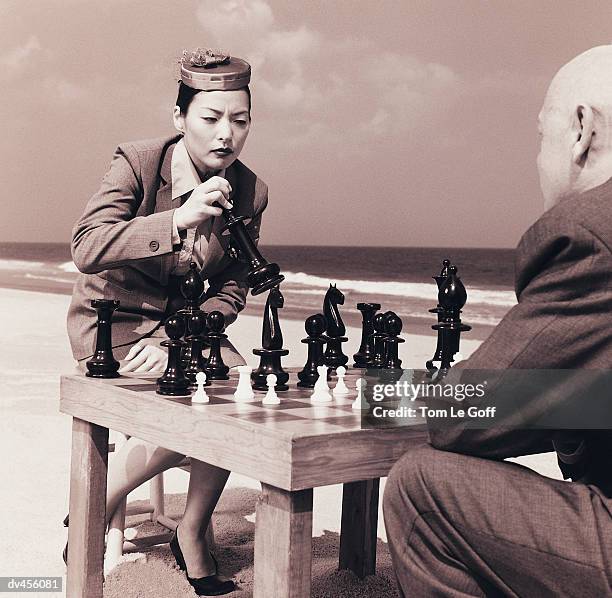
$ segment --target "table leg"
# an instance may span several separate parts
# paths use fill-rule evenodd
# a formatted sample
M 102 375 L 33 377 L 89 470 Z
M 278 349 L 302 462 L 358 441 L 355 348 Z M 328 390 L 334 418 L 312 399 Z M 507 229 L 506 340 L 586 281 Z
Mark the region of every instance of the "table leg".
M 339 564 L 339 569 L 350 569 L 360 578 L 375 574 L 379 491 L 380 479 L 373 479 L 343 484 L 343 492 Z
M 254 598 L 282 597 L 287 598 L 306 598 L 310 596 L 312 551 L 312 517 L 313 495 L 312 489 L 290 492 L 262 483 L 262 492 L 258 501 L 256 512 L 254 580 Z
M 79 419 L 73 417 L 70 487 L 70 504 L 69 547 L 67 581 L 67 598 L 103 598 L 103 569 L 108 448 L 108 429 Z

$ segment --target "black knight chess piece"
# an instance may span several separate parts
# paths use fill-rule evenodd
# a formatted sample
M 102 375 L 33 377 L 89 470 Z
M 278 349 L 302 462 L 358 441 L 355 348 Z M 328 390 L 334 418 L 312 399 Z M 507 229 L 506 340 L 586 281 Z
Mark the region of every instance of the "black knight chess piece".
M 471 331 L 471 326 L 462 323 L 460 314 L 467 300 L 467 292 L 461 280 L 457 275 L 457 267 L 453 265 L 449 267 L 449 274 L 438 294 L 438 301 L 444 311 L 444 319 L 442 323 L 431 327 L 437 330 L 442 329 L 443 333 L 443 342 L 439 375 L 444 376 L 450 368 L 456 354 L 459 350 L 461 332 Z
M 376 312 L 380 309 L 381 305 L 377 303 L 357 303 L 357 309 L 362 313 L 362 333 L 360 346 L 358 352 L 353 355 L 354 363 L 354 367 L 359 368 L 365 368 L 372 361 L 374 353 L 374 349 L 371 336 L 374 331 L 372 321 Z
M 385 346 L 385 360 L 384 369 L 401 369 L 402 360 L 399 359 L 398 352 L 399 344 L 405 342 L 404 339 L 399 336 L 401 332 L 403 324 L 401 318 L 393 312 L 387 312 L 386 317 L 386 331 L 387 335 L 384 340 Z
M 342 343 L 349 339 L 345 336 L 346 330 L 337 305 L 344 305 L 344 296 L 342 292 L 336 288 L 336 284 L 331 284 L 325 295 L 323 305 L 323 314 L 327 323 L 327 327 L 325 333 L 328 338 L 327 347 L 324 354 L 325 360 L 325 364 L 331 369 L 335 369 L 340 366 L 346 366 L 349 358 L 342 352 Z
M 119 371 L 120 363 L 113 357 L 111 332 L 112 322 L 112 314 L 119 306 L 119 301 L 104 299 L 96 299 L 91 301 L 91 305 L 97 312 L 97 321 L 96 346 L 94 354 L 91 359 L 86 362 L 87 371 L 86 376 L 98 378 L 113 378 L 120 377 Z
M 219 311 L 213 311 L 208 314 L 207 322 L 209 330 L 207 338 L 210 346 L 210 353 L 204 370 L 208 380 L 229 380 L 229 368 L 223 361 L 221 351 L 221 344 L 222 340 L 228 337 L 223 332 L 225 325 L 225 316 Z
M 224 230 L 228 230 L 232 240 L 232 254 L 237 254 L 250 265 L 246 281 L 251 290 L 252 295 L 258 295 L 279 285 L 284 279 L 277 264 L 268 262 L 261 254 L 248 233 L 244 221 L 247 216 L 236 215 L 230 210 L 222 208 L 223 216 L 226 222 Z
M 273 287 L 269 292 L 264 311 L 264 318 L 262 336 L 262 349 L 253 349 L 254 354 L 260 356 L 260 363 L 257 369 L 252 372 L 251 377 L 252 387 L 257 390 L 268 390 L 267 377 L 270 373 L 276 375 L 275 391 L 281 391 L 288 390 L 289 374 L 282 368 L 281 357 L 286 355 L 290 352 L 283 348 L 283 339 L 278 317 L 278 310 L 284 306 L 284 298 L 278 287 Z
M 437 339 L 436 348 L 433 357 L 426 362 L 426 368 L 431 376 L 437 369 L 434 362 L 440 362 L 442 358 L 442 353 L 444 334 L 443 329 L 439 328 L 437 331 Z M 442 263 L 442 268 L 440 274 L 432 277 L 436 282 L 438 293 L 446 280 L 449 274 L 449 268 L 451 264 L 449 259 L 444 259 Z M 437 324 L 441 324 L 444 320 L 444 310 L 438 301 L 437 307 L 427 310 L 431 313 L 437 314 Z
M 300 341 L 308 345 L 308 350 L 307 361 L 303 368 L 297 375 L 299 380 L 296 386 L 306 388 L 313 388 L 319 376 L 317 368 L 319 366 L 324 365 L 324 360 L 323 347 L 328 338 L 324 334 L 327 324 L 323 314 L 315 314 L 307 318 L 305 322 L 305 329 L 308 336 Z
M 161 345 L 168 348 L 168 360 L 166 369 L 164 373 L 156 382 L 157 387 L 156 391 L 158 394 L 172 396 L 182 396 L 189 395 L 190 380 L 185 376 L 181 362 L 181 349 L 185 343 L 181 340 L 185 333 L 185 321 L 183 315 L 177 313 L 167 318 L 165 325 L 165 331 L 169 339 L 162 342 Z

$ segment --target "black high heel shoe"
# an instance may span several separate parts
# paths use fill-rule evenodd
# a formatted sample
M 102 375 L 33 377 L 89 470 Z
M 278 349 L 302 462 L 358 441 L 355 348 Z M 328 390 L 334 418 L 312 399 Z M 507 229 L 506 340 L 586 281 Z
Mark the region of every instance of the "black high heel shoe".
M 179 544 L 176 529 L 169 543 L 169 545 L 172 552 L 180 569 L 185 572 L 188 581 L 195 591 L 198 596 L 214 596 L 223 595 L 231 592 L 236 589 L 235 583 L 230 580 L 224 580 L 218 576 L 218 564 L 212 552 L 210 553 L 215 565 L 215 574 L 199 578 L 191 578 L 187 573 L 187 567 Z

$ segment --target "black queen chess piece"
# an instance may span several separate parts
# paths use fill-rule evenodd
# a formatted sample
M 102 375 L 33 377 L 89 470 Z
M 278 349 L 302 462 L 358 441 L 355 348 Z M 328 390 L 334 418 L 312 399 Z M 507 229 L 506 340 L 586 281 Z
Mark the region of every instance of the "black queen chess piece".
M 185 333 L 185 320 L 182 314 L 177 313 L 172 315 L 165 320 L 165 331 L 169 339 L 161 342 L 161 346 L 167 347 L 168 351 L 168 360 L 166 369 L 161 377 L 156 380 L 156 393 L 168 396 L 185 396 L 190 394 L 189 389 L 191 382 L 185 375 L 181 362 L 181 350 L 184 344 L 181 339 Z
M 204 336 L 204 332 L 206 329 L 206 322 L 207 314 L 201 310 L 198 309 L 188 316 L 185 316 L 188 334 L 185 338 L 190 347 L 189 361 L 184 369 L 184 373 L 190 381 L 192 386 L 195 387 L 197 382 L 196 377 L 199 372 L 205 372 L 209 361 L 202 354 L 204 344 L 208 337 Z M 204 386 L 209 386 L 210 382 L 207 376 Z
M 297 375 L 299 380 L 297 386 L 303 388 L 313 388 L 319 376 L 317 367 L 324 364 L 323 346 L 328 339 L 324 334 L 327 325 L 326 320 L 323 314 L 316 314 L 308 317 L 305 321 L 305 329 L 308 336 L 300 341 L 307 344 L 308 349 L 307 360 L 302 370 Z
M 337 305 L 344 305 L 344 294 L 337 288 L 335 284 L 331 284 L 325 295 L 323 305 L 323 311 L 327 324 L 325 333 L 328 338 L 327 347 L 324 354 L 325 360 L 325 365 L 334 370 L 340 366 L 346 366 L 349 358 L 342 352 L 342 343 L 349 339 L 345 336 L 346 329 Z
M 377 303 L 357 303 L 357 309 L 362 313 L 362 334 L 360 346 L 358 352 L 353 355 L 354 362 L 353 366 L 357 368 L 366 368 L 373 358 L 374 352 L 373 342 L 371 336 L 374 331 L 372 322 L 375 314 L 382 306 Z
M 213 311 L 208 314 L 207 322 L 209 330 L 207 337 L 210 347 L 209 357 L 204 370 L 208 380 L 229 380 L 229 368 L 223 361 L 221 350 L 221 346 L 222 340 L 227 338 L 227 335 L 223 333 L 225 326 L 225 318 L 222 312 L 218 311 Z
M 450 265 L 447 279 L 441 287 L 438 296 L 438 301 L 443 310 L 443 322 L 431 327 L 436 330 L 443 330 L 442 341 L 441 361 L 439 371 L 439 377 L 445 375 L 450 368 L 456 354 L 459 350 L 461 332 L 471 331 L 471 326 L 462 323 L 460 314 L 467 301 L 467 292 L 464 285 L 457 274 L 457 269 L 456 265 Z
M 120 377 L 119 371 L 120 363 L 113 357 L 111 328 L 113 312 L 120 306 L 119 301 L 106 299 L 95 299 L 91 301 L 91 306 L 97 311 L 97 319 L 96 346 L 94 354 L 91 359 L 86 362 L 87 371 L 85 376 L 97 378 L 115 378 Z
M 278 287 L 273 287 L 269 292 L 264 311 L 264 318 L 262 334 L 262 349 L 253 349 L 254 354 L 260 357 L 260 363 L 257 369 L 251 373 L 252 388 L 256 390 L 268 390 L 267 379 L 268 374 L 275 374 L 276 380 L 275 391 L 281 391 L 288 390 L 289 374 L 282 368 L 281 357 L 288 355 L 289 351 L 283 348 L 283 338 L 278 317 L 278 310 L 284 306 L 284 298 Z

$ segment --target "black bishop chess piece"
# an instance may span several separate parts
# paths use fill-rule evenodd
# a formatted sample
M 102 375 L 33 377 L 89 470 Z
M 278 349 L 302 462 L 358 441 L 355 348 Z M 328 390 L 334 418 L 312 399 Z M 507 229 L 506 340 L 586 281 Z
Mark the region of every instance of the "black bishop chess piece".
M 181 281 L 180 286 L 180 290 L 185 302 L 184 308 L 178 311 L 183 314 L 187 325 L 186 335 L 193 335 L 189 330 L 189 325 L 192 315 L 198 313 L 199 317 L 206 322 L 207 313 L 200 310 L 204 292 L 204 283 L 198 271 L 198 267 L 195 262 L 191 262 L 189 271 L 185 275 Z M 193 349 L 193 342 L 187 341 L 182 349 L 181 358 L 183 368 L 186 368 L 191 359 L 191 353 Z M 201 333 L 205 338 L 206 334 L 205 328 Z
M 399 336 L 401 332 L 403 325 L 401 318 L 396 313 L 391 311 L 386 313 L 386 332 L 387 336 L 384 340 L 385 348 L 385 361 L 384 368 L 397 370 L 401 369 L 402 360 L 398 356 L 399 343 L 400 344 L 406 341 Z
M 327 325 L 326 320 L 323 314 L 316 314 L 308 317 L 305 322 L 305 329 L 308 336 L 300 341 L 308 345 L 308 350 L 307 360 L 303 368 L 297 375 L 299 380 L 296 386 L 304 388 L 313 388 L 319 376 L 317 368 L 319 366 L 324 365 L 324 360 L 323 347 L 328 338 L 324 334 Z M 328 369 L 328 376 L 330 375 Z
M 252 388 L 256 390 L 268 390 L 267 381 L 267 376 L 273 373 L 276 377 L 275 391 L 281 391 L 288 390 L 289 373 L 284 370 L 281 363 L 281 357 L 288 355 L 289 351 L 283 348 L 283 338 L 278 317 L 278 310 L 284 306 L 284 298 L 278 287 L 273 287 L 269 292 L 264 311 L 264 318 L 262 334 L 262 349 L 253 349 L 254 354 L 260 357 L 260 363 L 257 369 L 251 373 Z
M 97 311 L 97 320 L 96 345 L 94 354 L 91 359 L 86 362 L 87 371 L 86 376 L 98 378 L 113 378 L 120 377 L 119 371 L 120 363 L 113 357 L 111 328 L 112 326 L 112 314 L 119 306 L 119 301 L 104 299 L 95 299 L 91 301 L 91 306 Z
M 222 339 L 226 339 L 227 335 L 223 333 L 225 325 L 225 316 L 219 311 L 213 311 L 208 314 L 207 322 L 209 330 L 207 338 L 210 346 L 210 353 L 204 370 L 209 380 L 229 380 L 229 368 L 223 361 L 221 351 L 221 345 Z
M 161 377 L 157 379 L 156 383 L 157 387 L 156 391 L 158 394 L 170 396 L 182 396 L 189 395 L 190 380 L 185 375 L 181 362 L 181 350 L 184 344 L 181 339 L 185 333 L 185 321 L 183 315 L 177 313 L 167 318 L 165 325 L 165 331 L 169 339 L 162 342 L 161 345 L 168 348 L 168 360 L 166 369 Z
M 452 264 L 449 268 L 449 274 L 438 294 L 438 301 L 444 311 L 444 317 L 443 322 L 431 328 L 438 330 L 443 329 L 441 360 L 438 377 L 444 376 L 450 368 L 456 354 L 459 350 L 461 332 L 471 331 L 471 326 L 462 323 L 460 315 L 467 300 L 467 293 L 465 287 L 457 274 L 457 267 Z
M 373 319 L 373 327 L 374 331 L 371 336 L 374 353 L 371 362 L 368 364 L 368 368 L 376 369 L 380 369 L 384 368 L 386 361 L 386 352 L 385 340 L 387 336 L 386 332 L 387 320 L 387 313 L 377 313 Z
M 238 254 L 249 266 L 246 282 L 251 289 L 252 295 L 258 295 L 279 285 L 284 279 L 277 264 L 268 262 L 261 254 L 247 231 L 244 221 L 247 217 L 242 215 L 236 215 L 230 210 L 222 207 L 222 213 L 226 223 L 224 229 L 229 231 L 232 241 L 232 255 Z
M 353 355 L 354 362 L 353 366 L 357 368 L 366 368 L 373 358 L 374 352 L 373 342 L 371 336 L 374 331 L 372 322 L 375 314 L 382 306 L 377 303 L 357 303 L 357 309 L 362 313 L 362 333 L 360 346 L 358 352 Z
M 188 334 L 185 338 L 190 347 L 190 358 L 184 370 L 186 376 L 191 382 L 191 386 L 196 386 L 196 375 L 200 372 L 205 372 L 209 361 L 204 357 L 202 353 L 205 342 L 208 338 L 203 334 L 206 329 L 206 320 L 207 314 L 201 310 L 198 309 L 188 316 L 186 316 Z M 205 386 L 211 385 L 207 375 Z
M 327 345 L 324 355 L 325 359 L 325 365 L 334 370 L 340 366 L 346 366 L 349 358 L 342 352 L 342 343 L 346 342 L 348 339 L 345 335 L 346 330 L 337 305 L 344 305 L 344 296 L 342 292 L 336 288 L 336 284 L 331 284 L 325 295 L 323 305 L 323 314 L 327 323 L 327 327 L 325 333 L 328 338 Z
M 437 339 L 436 348 L 433 357 L 425 363 L 426 367 L 430 376 L 437 370 L 437 366 L 434 364 L 441 362 L 442 356 L 442 350 L 444 342 L 444 333 L 442 327 L 437 329 Z M 436 282 L 438 293 L 448 277 L 451 263 L 449 259 L 444 259 L 442 263 L 442 268 L 440 274 L 432 277 Z M 438 301 L 437 307 L 427 310 L 431 313 L 437 314 L 437 324 L 441 324 L 444 320 L 444 310 Z

